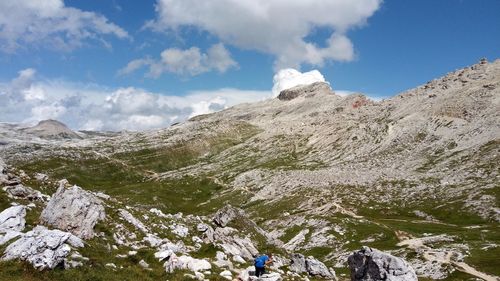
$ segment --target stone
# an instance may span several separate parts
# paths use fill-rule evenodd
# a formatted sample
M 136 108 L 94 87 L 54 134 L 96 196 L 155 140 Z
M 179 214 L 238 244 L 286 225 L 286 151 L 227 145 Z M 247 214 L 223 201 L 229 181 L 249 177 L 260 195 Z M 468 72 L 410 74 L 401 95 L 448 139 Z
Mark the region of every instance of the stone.
M 48 180 L 49 179 L 48 175 L 41 173 L 35 173 L 34 177 L 35 177 L 36 180 L 40 182 L 44 182 Z
M 184 225 L 178 224 L 173 224 L 175 225 L 171 225 L 170 228 L 174 234 L 180 237 L 186 237 L 189 233 L 189 232 L 188 228 Z
M 141 231 L 146 234 L 149 234 L 149 231 L 147 227 L 140 221 L 134 217 L 131 213 L 126 210 L 122 209 L 119 209 L 119 215 L 126 221 L 131 224 L 135 227 Z
M 170 258 L 175 253 L 172 250 L 168 249 L 164 250 L 162 250 L 154 254 L 155 258 L 156 258 L 160 261 L 162 261 Z
M 206 260 L 193 258 L 189 256 L 185 255 L 178 257 L 173 253 L 167 261 L 166 261 L 164 265 L 167 272 L 170 273 L 174 272 L 176 270 L 189 270 L 193 272 L 198 272 L 212 269 L 211 268 L 211 264 Z
M 227 270 L 223 271 L 219 274 L 219 275 L 224 278 L 228 280 L 232 280 L 232 275 L 231 271 Z
M 243 264 L 247 262 L 242 258 L 242 257 L 238 255 L 234 255 L 233 257 L 233 261 L 237 262 L 238 263 Z
M 307 273 L 312 276 L 319 276 L 328 279 L 337 279 L 334 271 L 327 268 L 325 264 L 319 261 L 312 256 L 305 257 L 304 255 L 296 253 L 291 255 L 289 269 L 294 272 L 299 273 Z
M 320 276 L 327 279 L 332 279 L 336 280 L 335 272 L 333 270 L 329 270 L 324 263 L 321 262 L 311 256 L 310 256 L 306 259 L 306 263 L 307 271 L 311 276 Z
M 42 193 L 24 185 L 19 183 L 19 184 L 8 186 L 3 187 L 2 189 L 6 192 L 7 192 L 9 196 L 14 197 L 12 198 L 24 199 L 32 201 L 36 200 L 43 201 L 48 200 L 49 196 L 42 194 Z
M 228 227 L 222 228 L 216 228 L 214 232 L 214 237 L 215 243 L 223 249 L 225 253 L 234 256 L 239 256 L 247 260 L 253 260 L 253 257 L 259 253 L 252 241 L 249 237 L 242 238 L 237 235 L 238 231 L 236 229 Z
M 232 220 L 238 217 L 246 217 L 244 211 L 238 208 L 233 207 L 230 205 L 226 205 L 226 206 L 218 210 L 215 215 L 213 219 L 213 221 L 216 225 L 220 227 L 224 227 L 228 225 Z
M 414 270 L 407 262 L 402 259 L 369 247 L 363 246 L 361 250 L 355 252 L 348 258 L 348 262 L 351 273 L 351 280 L 356 281 L 372 281 L 380 280 L 403 281 L 418 281 L 417 276 Z
M 101 200 L 91 193 L 75 185 L 71 188 L 67 188 L 61 185 L 51 199 L 42 213 L 40 219 L 41 223 L 69 232 L 83 239 L 89 239 L 94 237 L 94 233 L 93 228 L 98 221 L 105 219 L 105 211 Z
M 322 93 L 332 94 L 332 91 L 330 85 L 324 82 L 316 82 L 311 84 L 305 85 L 299 85 L 292 88 L 281 91 L 278 96 L 278 99 L 284 101 L 288 101 L 296 98 L 300 96 L 309 97 Z
M 303 273 L 307 272 L 306 262 L 305 257 L 301 254 L 292 254 L 290 261 L 290 264 L 289 269 L 294 272 L 299 273 Z
M 151 208 L 149 211 L 154 214 L 161 218 L 168 218 L 168 216 L 164 214 L 161 210 L 155 208 Z
M 49 230 L 43 226 L 38 226 L 28 232 L 19 239 L 9 245 L 6 249 L 2 260 L 9 260 L 18 259 L 29 262 L 35 268 L 40 270 L 47 269 L 52 269 L 59 265 L 64 263 L 66 257 L 68 256 L 72 249 L 71 247 L 83 247 L 84 245 L 82 240 L 71 233 L 58 230 Z
M 14 231 L 19 232 L 24 230 L 25 224 L 26 208 L 22 205 L 18 205 L 6 209 L 0 213 L 0 234 L 9 232 Z
M 145 269 L 149 269 L 150 267 L 148 263 L 141 259 L 138 264 Z
M 276 272 L 271 272 L 273 273 L 267 273 L 263 275 L 258 278 L 256 277 L 250 278 L 250 280 L 261 281 L 282 281 L 283 279 L 280 274 Z
M 0 213 L 0 246 L 11 240 L 17 237 L 22 235 L 21 231 L 25 229 L 25 223 L 26 209 L 23 205 L 18 205 L 6 209 Z
M 197 231 L 200 232 L 205 232 L 210 228 L 207 224 L 203 223 L 199 223 L 197 226 Z

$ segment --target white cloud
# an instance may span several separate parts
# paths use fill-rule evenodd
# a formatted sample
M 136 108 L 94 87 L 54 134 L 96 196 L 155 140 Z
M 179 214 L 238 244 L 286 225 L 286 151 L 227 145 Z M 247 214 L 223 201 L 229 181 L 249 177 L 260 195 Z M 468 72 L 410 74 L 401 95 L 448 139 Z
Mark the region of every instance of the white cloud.
M 194 27 L 217 36 L 222 42 L 244 49 L 251 49 L 276 56 L 275 69 L 291 67 L 298 68 L 304 63 L 321 66 L 326 60 L 349 61 L 354 58 L 354 51 L 353 44 L 346 35 L 348 30 L 364 25 L 369 17 L 377 11 L 383 0 L 237 0 L 225 0 L 205 1 L 201 3 L 197 0 L 157 0 L 156 9 L 157 14 L 156 19 L 148 22 L 146 26 L 157 31 L 178 31 L 183 27 Z M 331 34 L 322 47 L 306 39 L 318 28 L 326 28 Z
M 323 76 L 318 70 L 314 70 L 307 72 L 302 73 L 294 69 L 288 68 L 290 69 L 283 69 L 274 75 L 273 80 L 274 86 L 273 84 L 272 92 L 274 97 L 278 96 L 281 91 L 294 87 L 298 85 L 306 85 L 311 84 L 315 82 L 326 82 Z
M 96 85 L 89 85 L 58 80 L 43 80 L 37 79 L 35 70 L 29 69 L 18 72 L 18 77 L 6 83 L 0 83 L 0 122 L 11 122 L 34 123 L 48 118 L 57 119 L 74 129 L 93 130 L 145 130 L 166 127 L 175 122 L 179 122 L 196 115 L 210 113 L 244 102 L 256 101 L 271 97 L 271 93 L 267 91 L 252 91 L 226 88 L 208 91 L 193 91 L 184 96 L 164 95 L 133 87 L 112 89 Z
M 127 64 L 128 65 L 117 72 L 120 75 L 128 74 L 146 66 L 150 67 L 147 76 L 157 78 L 165 72 L 174 73 L 180 75 L 186 75 L 193 76 L 210 71 L 215 70 L 221 73 L 226 72 L 229 68 L 236 67 L 237 63 L 232 59 L 230 54 L 223 44 L 219 43 L 212 46 L 208 49 L 206 53 L 202 53 L 199 48 L 193 47 L 186 49 L 170 48 L 164 50 L 161 54 L 161 58 L 157 61 L 147 58 L 133 60 Z
M 83 45 L 85 40 L 94 40 L 103 43 L 105 47 L 110 45 L 104 40 L 101 35 L 111 35 L 121 38 L 129 38 L 128 34 L 125 30 L 113 23 L 109 22 L 107 18 L 93 12 L 84 11 L 74 8 L 65 6 L 63 0 L 24 0 L 20 1 L 0 1 L 0 49 L 6 52 L 14 52 L 19 48 L 25 48 L 29 46 L 43 47 L 70 50 Z

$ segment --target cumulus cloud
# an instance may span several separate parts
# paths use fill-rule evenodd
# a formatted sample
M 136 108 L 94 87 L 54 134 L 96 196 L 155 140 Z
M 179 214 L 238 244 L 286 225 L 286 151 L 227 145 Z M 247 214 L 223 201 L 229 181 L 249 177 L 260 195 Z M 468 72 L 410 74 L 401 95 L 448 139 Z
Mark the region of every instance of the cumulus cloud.
M 290 69 L 283 69 L 274 75 L 273 80 L 273 85 L 272 92 L 274 97 L 278 96 L 281 91 L 300 85 L 306 85 L 311 84 L 317 82 L 326 82 L 323 76 L 318 70 L 314 70 L 307 72 L 302 73 L 294 69 L 288 68 Z
M 175 122 L 180 122 L 196 115 L 214 112 L 244 102 L 249 102 L 261 100 L 271 96 L 270 91 L 252 91 L 226 88 L 208 91 L 193 91 L 184 96 L 164 95 L 133 87 L 112 89 L 98 86 L 57 80 L 38 80 L 35 69 L 27 69 L 19 72 L 18 76 L 12 80 L 4 83 L 0 83 L 0 122 L 36 123 L 41 120 L 52 118 L 62 121 L 73 129 L 94 130 L 145 130 L 166 127 Z
M 199 48 L 193 47 L 186 49 L 171 48 L 166 49 L 162 52 L 158 61 L 148 58 L 137 59 L 131 61 L 123 68 L 118 71 L 118 75 L 123 75 L 128 74 L 146 66 L 149 68 L 147 75 L 149 77 L 157 78 L 165 72 L 173 73 L 184 76 L 193 76 L 215 70 L 221 73 L 226 72 L 229 68 L 236 67 L 237 63 L 233 60 L 229 52 L 222 43 L 211 46 L 206 53 L 202 53 Z
M 157 17 L 149 22 L 145 26 L 157 31 L 178 31 L 185 27 L 194 27 L 217 36 L 222 42 L 244 49 L 251 49 L 270 54 L 276 56 L 275 69 L 292 67 L 297 68 L 304 63 L 321 66 L 327 60 L 343 61 L 351 61 L 354 57 L 354 49 L 352 43 L 346 34 L 350 29 L 364 25 L 369 17 L 377 11 L 383 0 L 309 0 L 305 1 L 291 0 L 241 0 L 237 1 L 227 0 L 206 1 L 202 2 L 195 0 L 157 0 L 156 9 Z M 330 33 L 329 38 L 321 46 L 307 39 L 318 28 L 326 28 Z
M 109 22 L 107 18 L 93 12 L 84 11 L 74 8 L 65 6 L 63 0 L 24 0 L 22 1 L 0 1 L 0 49 L 8 53 L 13 52 L 19 48 L 28 46 L 45 47 L 55 48 L 65 50 L 70 50 L 81 46 L 85 40 L 93 40 L 101 42 L 106 46 L 110 45 L 103 39 L 102 35 L 111 35 L 120 38 L 129 38 L 128 34 L 125 30 L 113 23 Z

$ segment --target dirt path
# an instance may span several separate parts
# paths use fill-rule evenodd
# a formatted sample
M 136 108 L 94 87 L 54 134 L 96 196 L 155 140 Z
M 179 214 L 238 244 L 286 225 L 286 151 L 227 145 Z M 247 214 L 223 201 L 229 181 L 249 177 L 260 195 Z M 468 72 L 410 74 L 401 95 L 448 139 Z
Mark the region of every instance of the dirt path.
M 449 264 L 453 266 L 458 270 L 482 279 L 486 281 L 500 281 L 499 277 L 492 276 L 477 270 L 463 262 L 457 262 L 452 260 L 452 257 L 456 255 L 456 253 L 452 251 L 441 251 L 433 249 L 426 245 L 427 243 L 431 243 L 453 241 L 451 237 L 445 235 L 441 235 L 418 238 L 411 237 L 409 234 L 400 231 L 396 231 L 396 235 L 400 241 L 396 246 L 404 246 L 417 252 L 423 252 L 423 256 L 425 260 L 442 264 Z

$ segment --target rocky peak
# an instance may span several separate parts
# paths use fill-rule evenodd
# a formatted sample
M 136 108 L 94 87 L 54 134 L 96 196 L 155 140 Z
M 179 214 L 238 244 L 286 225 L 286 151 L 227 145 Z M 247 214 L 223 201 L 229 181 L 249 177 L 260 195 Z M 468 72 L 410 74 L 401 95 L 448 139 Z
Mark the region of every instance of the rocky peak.
M 329 84 L 324 82 L 316 82 L 311 84 L 305 85 L 299 85 L 292 88 L 281 91 L 278 97 L 279 100 L 288 101 L 296 98 L 300 96 L 306 97 L 306 98 L 322 94 L 332 94 L 333 92 Z
M 69 128 L 63 123 L 56 120 L 48 119 L 50 120 L 43 120 L 39 122 L 36 126 L 24 129 L 24 131 L 28 133 L 33 134 L 41 138 L 50 139 L 81 139 L 81 137 Z

